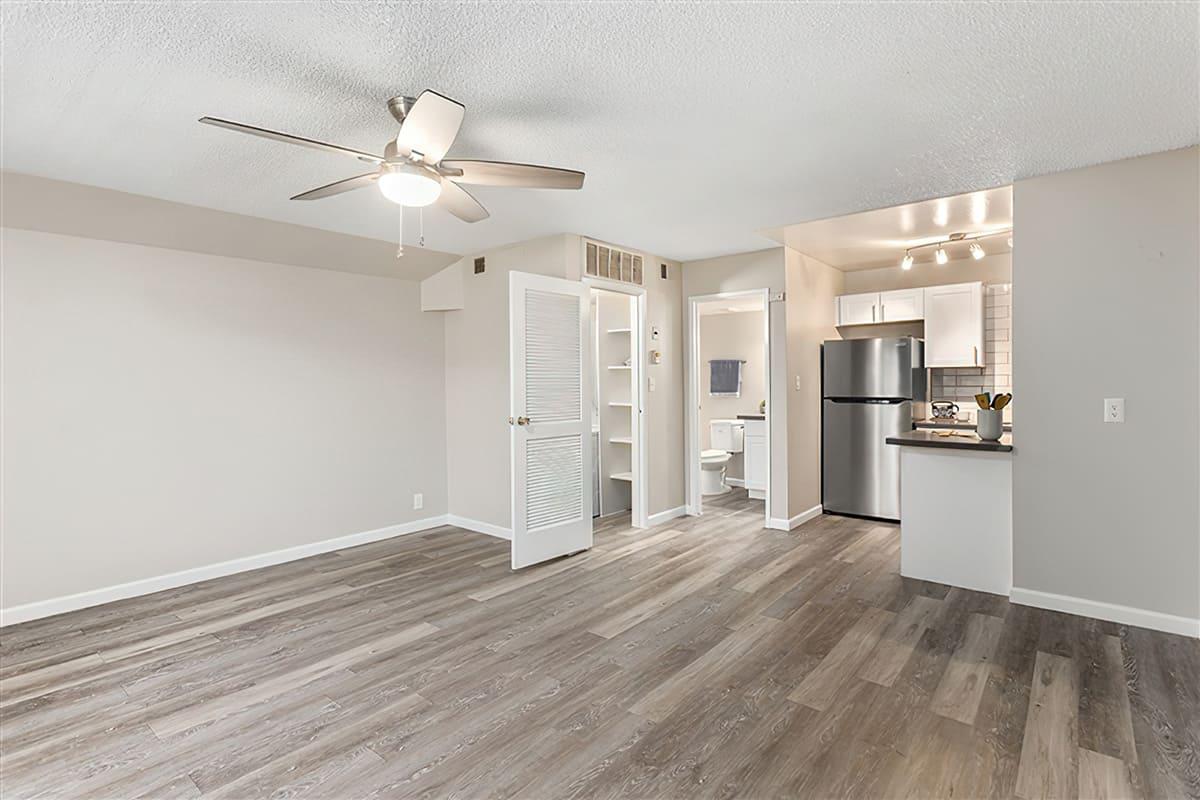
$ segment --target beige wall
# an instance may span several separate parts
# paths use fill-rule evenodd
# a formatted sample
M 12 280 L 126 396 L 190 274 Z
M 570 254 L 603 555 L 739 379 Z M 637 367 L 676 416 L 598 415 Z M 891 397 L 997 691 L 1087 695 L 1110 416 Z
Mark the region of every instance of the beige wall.
M 581 277 L 583 238 L 574 234 L 553 236 L 466 257 L 452 267 L 463 271 L 463 310 L 433 313 L 433 318 L 445 317 L 447 418 L 446 441 L 450 514 L 505 529 L 511 528 L 511 468 L 509 434 L 509 370 L 508 273 L 514 270 L 577 280 Z M 663 352 L 663 363 L 648 366 L 647 376 L 655 379 L 655 392 L 648 393 L 645 417 L 648 440 L 648 513 L 653 514 L 683 505 L 682 463 L 683 437 L 678 411 L 682 406 L 682 358 L 678 332 L 680 325 L 679 263 L 666 261 L 671 278 L 662 281 L 657 265 L 665 260 L 644 253 L 648 325 L 660 328 L 661 338 L 647 345 Z M 472 272 L 475 255 L 486 257 L 486 271 L 478 276 Z
M 952 260 L 943 265 L 938 265 L 934 262 L 922 262 L 914 264 L 911 270 L 901 270 L 899 265 L 875 269 L 846 271 L 844 293 L 850 294 L 981 281 L 985 283 L 1010 283 L 1012 278 L 1012 253 L 997 253 L 978 260 L 970 258 Z
M 785 291 L 786 277 L 783 247 L 776 247 L 759 251 L 688 262 L 682 266 L 684 300 L 695 296 L 769 288 L 773 292 Z M 788 480 L 787 423 L 788 403 L 787 380 L 787 325 L 786 310 L 783 303 L 773 302 L 769 306 L 772 384 L 768 404 L 768 413 L 771 419 L 771 481 L 768 513 L 772 519 L 784 520 L 788 519 Z
M 702 450 L 711 448 L 710 424 L 713 419 L 734 419 L 739 414 L 757 414 L 760 402 L 767 399 L 765 352 L 764 314 L 761 310 L 744 312 L 707 314 L 700 317 L 700 438 Z M 709 362 L 714 359 L 743 359 L 741 397 L 710 396 L 710 375 Z M 727 465 L 727 476 L 740 479 L 744 477 L 744 462 L 741 454 L 736 454 Z
M 792 518 L 821 504 L 821 383 L 820 346 L 825 340 L 839 338 L 834 323 L 834 298 L 844 292 L 843 273 L 811 257 L 786 249 L 788 371 L 788 507 Z
M 1016 240 L 1012 277 L 1020 297 L 1013 305 L 1014 384 L 1023 410 L 1014 453 L 1014 587 L 1196 620 L 1200 615 L 1200 425 L 1194 400 L 1200 393 L 1200 188 L 1200 149 L 1190 148 L 1017 182 L 1014 188 Z M 1102 423 L 1102 401 L 1108 397 L 1125 397 L 1126 423 Z
M 404 523 L 446 512 L 442 321 L 420 313 L 415 282 L 24 230 L 2 230 L 4 490 L 1 605 L 8 608 Z M 412 510 L 416 492 L 424 493 L 424 510 Z

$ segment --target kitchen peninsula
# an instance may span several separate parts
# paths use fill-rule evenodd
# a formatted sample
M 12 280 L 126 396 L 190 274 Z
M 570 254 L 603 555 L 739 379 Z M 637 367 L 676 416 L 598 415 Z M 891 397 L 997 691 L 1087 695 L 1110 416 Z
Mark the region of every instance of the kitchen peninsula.
M 1012 584 L 1012 433 L 1005 433 L 998 442 L 980 440 L 973 432 L 959 431 L 915 430 L 887 437 L 886 442 L 901 448 L 900 485 L 901 527 L 901 575 L 994 594 L 1009 595 Z

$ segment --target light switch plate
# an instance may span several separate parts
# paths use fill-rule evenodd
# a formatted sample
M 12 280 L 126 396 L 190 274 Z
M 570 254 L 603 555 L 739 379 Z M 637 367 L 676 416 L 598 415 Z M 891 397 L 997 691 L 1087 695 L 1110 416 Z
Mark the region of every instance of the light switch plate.
M 655 379 L 651 375 L 648 379 L 648 391 L 653 392 L 655 391 Z
M 1106 398 L 1104 401 L 1104 414 L 1103 419 L 1105 423 L 1123 423 L 1125 420 L 1125 411 L 1124 398 Z
M 413 509 L 418 510 L 423 508 L 423 494 L 419 493 L 413 494 Z
M 801 391 L 801 376 L 796 374 L 795 379 L 795 391 Z

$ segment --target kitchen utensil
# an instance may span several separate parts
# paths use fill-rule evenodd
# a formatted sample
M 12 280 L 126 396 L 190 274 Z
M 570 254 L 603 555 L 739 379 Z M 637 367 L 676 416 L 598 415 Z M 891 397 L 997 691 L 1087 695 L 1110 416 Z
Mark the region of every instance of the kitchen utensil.
M 992 402 L 991 408 L 998 411 L 1003 409 L 1011 402 L 1012 398 L 1011 393 L 1002 393 L 995 397 Z
M 980 409 L 990 409 L 991 397 L 989 392 L 983 392 L 985 393 L 976 394 L 975 399 Z

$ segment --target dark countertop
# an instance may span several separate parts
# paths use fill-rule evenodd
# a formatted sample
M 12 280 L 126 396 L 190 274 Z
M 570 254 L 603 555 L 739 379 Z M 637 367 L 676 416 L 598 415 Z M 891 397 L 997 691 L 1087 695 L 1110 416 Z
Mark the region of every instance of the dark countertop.
M 917 429 L 945 429 L 966 430 L 973 431 L 976 427 L 974 423 L 966 422 L 960 422 L 952 420 L 924 420 L 913 423 Z M 1003 426 L 1004 431 L 1012 432 L 1012 424 L 1006 422 Z
M 738 414 L 736 418 L 743 420 L 765 420 L 765 414 Z
M 1013 450 L 1011 433 L 1005 433 L 999 442 L 983 441 L 973 434 L 965 435 L 940 436 L 932 430 L 914 430 L 885 438 L 886 443 L 895 445 L 994 452 L 1009 452 Z

